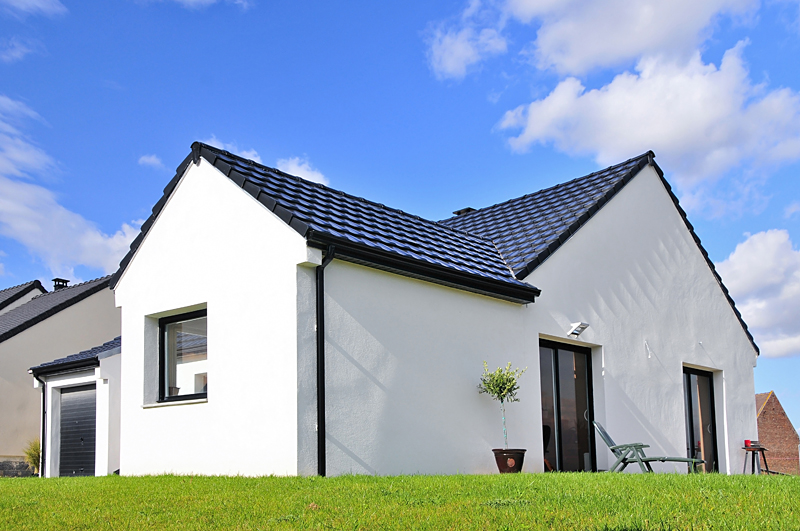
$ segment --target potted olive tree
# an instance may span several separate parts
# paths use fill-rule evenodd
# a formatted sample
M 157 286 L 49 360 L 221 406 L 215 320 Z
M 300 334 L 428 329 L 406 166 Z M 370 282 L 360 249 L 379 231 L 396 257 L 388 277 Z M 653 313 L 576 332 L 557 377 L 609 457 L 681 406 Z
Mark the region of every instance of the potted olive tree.
M 485 393 L 500 402 L 503 423 L 504 449 L 493 449 L 497 465 L 500 473 L 512 473 L 521 471 L 526 449 L 509 449 L 508 444 L 505 414 L 505 403 L 519 401 L 515 394 L 519 388 L 518 379 L 527 369 L 511 369 L 511 362 L 504 368 L 499 367 L 494 371 L 489 371 L 486 361 L 484 361 L 484 371 L 478 386 L 479 393 Z

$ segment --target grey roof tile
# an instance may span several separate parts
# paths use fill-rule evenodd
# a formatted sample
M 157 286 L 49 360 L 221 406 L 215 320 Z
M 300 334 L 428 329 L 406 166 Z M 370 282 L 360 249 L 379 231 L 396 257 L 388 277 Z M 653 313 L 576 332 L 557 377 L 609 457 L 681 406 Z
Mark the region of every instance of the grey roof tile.
M 19 285 L 0 290 L 0 310 L 20 299 L 26 294 L 34 290 L 37 290 L 43 293 L 47 291 L 42 285 L 38 279 Z
M 83 365 L 85 361 L 87 366 L 91 366 L 94 362 L 98 362 L 100 358 L 104 357 L 103 354 L 121 350 L 121 337 L 119 336 L 112 340 L 103 344 L 84 351 L 51 361 L 31 368 L 30 370 L 37 375 L 49 372 L 54 372 L 62 369 L 66 367 L 73 367 Z
M 101 290 L 107 288 L 111 277 L 107 276 L 39 295 L 25 303 L 0 316 L 0 342 L 2 342 L 51 316 Z
M 602 199 L 604 203 L 650 161 L 653 155 L 649 152 L 624 162 L 556 186 L 488 207 L 479 209 L 441 221 L 441 224 L 493 240 L 517 278 L 524 278 L 531 270 L 528 266 L 536 267 L 594 214 L 590 210 Z

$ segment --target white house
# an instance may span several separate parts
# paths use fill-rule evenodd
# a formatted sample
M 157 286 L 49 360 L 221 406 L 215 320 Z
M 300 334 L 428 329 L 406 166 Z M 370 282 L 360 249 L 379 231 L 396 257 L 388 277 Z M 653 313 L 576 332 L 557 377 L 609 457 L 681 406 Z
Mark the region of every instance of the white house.
M 0 474 L 14 475 L 30 473 L 23 461 L 23 452 L 28 442 L 41 436 L 40 415 L 42 392 L 33 387 L 28 372 L 30 367 L 89 348 L 120 335 L 120 311 L 115 307 L 113 293 L 108 289 L 110 277 L 104 277 L 71 286 L 63 279 L 55 279 L 55 290 L 48 292 L 36 281 L 0 291 Z M 9 299 L 2 296 L 14 293 Z
M 433 222 L 282 173 L 209 146 L 195 143 L 112 279 L 125 341 L 122 363 L 120 470 L 125 475 L 166 473 L 314 475 L 496 472 L 491 449 L 503 444 L 499 405 L 476 391 L 483 364 L 527 367 L 516 402 L 507 411 L 510 445 L 528 450 L 525 471 L 608 469 L 610 453 L 590 427 L 596 419 L 620 442 L 645 442 L 651 454 L 701 457 L 707 469 L 732 474 L 742 466 L 742 440 L 756 436 L 753 373 L 759 351 L 650 152 L 587 176 L 485 209 L 462 209 L 451 219 Z M 686 466 L 666 463 L 658 469 L 686 471 Z

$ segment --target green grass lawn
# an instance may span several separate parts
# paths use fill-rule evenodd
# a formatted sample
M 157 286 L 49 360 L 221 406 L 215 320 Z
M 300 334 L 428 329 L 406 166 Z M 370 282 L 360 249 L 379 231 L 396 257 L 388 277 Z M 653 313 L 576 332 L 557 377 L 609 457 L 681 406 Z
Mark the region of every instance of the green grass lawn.
M 0 478 L 0 529 L 62 530 L 93 529 L 393 529 L 572 529 L 587 530 L 744 529 L 753 530 L 800 529 L 800 478 L 790 477 L 650 474 L 519 474 L 482 476 L 411 476 L 389 477 L 351 476 L 332 478 L 271 478 L 168 476 L 130 478 L 122 477 L 39 479 Z

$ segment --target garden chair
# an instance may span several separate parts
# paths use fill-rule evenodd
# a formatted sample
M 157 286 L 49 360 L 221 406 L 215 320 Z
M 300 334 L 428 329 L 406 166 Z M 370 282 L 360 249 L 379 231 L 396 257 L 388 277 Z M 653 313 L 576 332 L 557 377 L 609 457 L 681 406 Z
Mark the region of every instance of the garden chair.
M 623 471 L 630 464 L 637 462 L 643 472 L 653 472 L 650 462 L 684 462 L 691 465 L 690 472 L 695 472 L 695 467 L 705 462 L 705 460 L 680 457 L 667 457 L 663 456 L 655 457 L 649 457 L 645 455 L 644 449 L 650 446 L 642 443 L 633 443 L 617 445 L 611 438 L 599 422 L 595 421 L 593 423 L 598 433 L 603 440 L 617 459 L 608 471 L 612 472 Z

